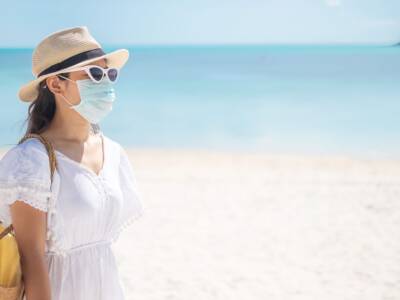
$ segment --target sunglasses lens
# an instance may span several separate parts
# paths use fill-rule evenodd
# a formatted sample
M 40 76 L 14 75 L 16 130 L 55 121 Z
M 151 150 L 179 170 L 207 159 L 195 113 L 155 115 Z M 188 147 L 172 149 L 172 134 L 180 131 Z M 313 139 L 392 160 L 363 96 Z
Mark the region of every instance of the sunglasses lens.
M 104 74 L 102 69 L 95 67 L 93 67 L 89 69 L 90 73 L 94 80 L 99 81 L 103 78 Z
M 116 81 L 116 80 L 118 76 L 118 70 L 114 68 L 112 68 L 108 70 L 108 73 L 107 73 L 110 80 L 111 81 L 113 82 Z

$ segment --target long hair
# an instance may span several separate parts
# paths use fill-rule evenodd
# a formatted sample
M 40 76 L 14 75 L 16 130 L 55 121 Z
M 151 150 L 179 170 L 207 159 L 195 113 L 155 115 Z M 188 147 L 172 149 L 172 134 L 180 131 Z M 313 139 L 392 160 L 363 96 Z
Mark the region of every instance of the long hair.
M 32 133 L 40 134 L 48 128 L 53 119 L 56 109 L 56 103 L 54 94 L 50 90 L 47 86 L 45 79 L 39 83 L 39 93 L 35 101 L 31 102 L 28 108 L 28 115 L 25 121 L 28 123 L 25 135 Z M 99 131 L 99 124 L 91 124 L 92 128 L 95 133 Z M 69 73 L 64 73 L 56 75 L 62 80 L 67 80 L 59 76 L 63 76 L 69 78 Z
M 46 80 L 42 80 L 39 85 L 39 92 L 37 98 L 31 102 L 28 108 L 28 115 L 25 121 L 28 123 L 25 135 L 30 133 L 34 133 L 39 134 L 49 127 L 50 124 L 53 119 L 56 109 L 56 103 L 54 94 L 50 90 L 47 86 Z M 69 78 L 69 73 L 58 74 L 68 78 Z M 66 80 L 65 78 L 59 77 L 62 80 Z

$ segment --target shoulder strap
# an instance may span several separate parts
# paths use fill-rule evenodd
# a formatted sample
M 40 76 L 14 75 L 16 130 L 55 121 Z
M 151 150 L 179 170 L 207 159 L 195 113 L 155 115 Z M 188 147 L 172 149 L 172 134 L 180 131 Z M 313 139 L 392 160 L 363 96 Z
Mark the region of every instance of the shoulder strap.
M 32 133 L 28 133 L 30 134 L 27 134 L 19 140 L 18 144 L 20 144 L 26 140 L 30 138 L 38 138 L 44 145 L 48 154 L 49 158 L 50 165 L 51 181 L 52 183 L 54 173 L 57 166 L 57 162 L 56 157 L 53 146 L 52 145 L 48 140 L 39 134 Z M 11 224 L 1 232 L 0 233 L 0 239 L 1 239 L 9 233 L 13 233 L 13 225 Z
M 19 144 L 30 138 L 38 138 L 42 143 L 45 147 L 49 157 L 50 166 L 51 178 L 51 182 L 53 179 L 53 175 L 57 166 L 57 162 L 55 153 L 52 144 L 43 136 L 39 134 L 31 133 L 29 133 L 22 137 L 18 143 Z

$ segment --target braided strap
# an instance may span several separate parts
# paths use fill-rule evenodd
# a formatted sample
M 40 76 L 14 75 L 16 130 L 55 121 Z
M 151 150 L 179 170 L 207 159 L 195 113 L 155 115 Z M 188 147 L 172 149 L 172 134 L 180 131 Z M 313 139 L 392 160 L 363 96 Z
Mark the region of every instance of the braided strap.
M 19 144 L 30 138 L 38 138 L 44 145 L 48 154 L 50 163 L 51 179 L 52 181 L 53 179 L 53 175 L 57 166 L 57 162 L 56 157 L 53 146 L 52 145 L 48 140 L 39 134 L 32 133 L 28 133 L 30 134 L 26 134 L 23 138 L 22 137 L 18 143 Z
M 34 133 L 28 133 L 23 137 L 19 140 L 18 144 L 22 143 L 26 140 L 30 138 L 36 138 L 40 140 L 45 147 L 48 155 L 49 156 L 50 170 L 51 178 L 51 182 L 53 181 L 53 177 L 56 167 L 57 169 L 57 164 L 56 155 L 54 151 L 54 148 L 50 142 L 45 138 L 42 135 Z M 9 226 L 5 228 L 1 233 L 0 231 L 0 239 L 1 239 L 9 233 L 14 235 L 13 225 L 11 223 Z M 0 223 L 2 223 L 1 220 Z
M 0 234 L 0 239 L 1 239 L 7 235 L 7 234 L 12 232 L 13 229 L 12 224 L 11 225 L 5 228 Z M 0 224 L 2 223 L 0 220 Z

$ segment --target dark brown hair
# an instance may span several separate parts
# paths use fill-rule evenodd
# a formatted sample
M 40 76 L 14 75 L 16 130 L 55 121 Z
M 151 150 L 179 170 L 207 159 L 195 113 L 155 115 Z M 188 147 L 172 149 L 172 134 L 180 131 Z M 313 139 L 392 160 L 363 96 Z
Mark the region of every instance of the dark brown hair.
M 39 92 L 38 96 L 35 101 L 32 101 L 28 108 L 28 116 L 24 123 L 28 123 L 25 135 L 26 134 L 33 133 L 39 134 L 43 132 L 50 124 L 54 116 L 56 108 L 55 96 L 46 85 L 46 80 L 40 81 L 39 88 Z M 69 78 L 69 73 L 63 73 L 56 76 L 61 75 L 65 77 Z M 65 78 L 59 77 L 62 80 L 66 80 Z

